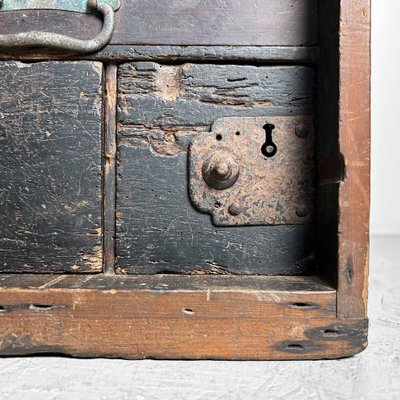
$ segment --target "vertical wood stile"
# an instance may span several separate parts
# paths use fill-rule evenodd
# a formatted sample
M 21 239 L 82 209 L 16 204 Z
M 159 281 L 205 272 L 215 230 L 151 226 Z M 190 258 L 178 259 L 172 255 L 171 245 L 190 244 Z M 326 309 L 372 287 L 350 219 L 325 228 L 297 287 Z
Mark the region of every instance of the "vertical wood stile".
M 115 201 L 116 197 L 116 120 L 117 86 L 117 65 L 111 64 L 106 66 L 105 73 L 105 84 L 104 119 L 104 179 L 103 193 L 104 237 L 104 261 L 103 270 L 105 274 L 115 274 L 115 209 L 116 205 Z

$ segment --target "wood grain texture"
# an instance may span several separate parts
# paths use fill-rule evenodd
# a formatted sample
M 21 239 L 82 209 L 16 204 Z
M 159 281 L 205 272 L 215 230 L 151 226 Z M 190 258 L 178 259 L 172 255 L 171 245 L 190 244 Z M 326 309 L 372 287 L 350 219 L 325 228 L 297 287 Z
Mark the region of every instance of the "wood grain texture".
M 63 60 L 72 58 L 77 59 L 108 61 L 116 62 L 129 61 L 181 61 L 185 62 L 192 61 L 236 61 L 241 62 L 246 61 L 250 63 L 282 63 L 286 64 L 301 63 L 308 63 L 317 61 L 319 52 L 318 46 L 196 46 L 182 46 L 176 45 L 172 46 L 162 45 L 109 45 L 98 52 L 82 56 L 74 54 L 46 49 L 26 49 L 22 52 L 17 49 L 0 49 L 0 60 Z
M 167 276 L 130 278 L 126 277 L 106 277 L 113 282 L 111 286 L 105 286 L 100 276 L 82 278 L 70 276 L 36 286 L 25 276 L 27 288 L 23 289 L 13 287 L 13 277 L 3 277 L 3 287 L 0 291 L 0 352 L 4 355 L 9 355 L 51 352 L 90 356 L 108 356 L 132 358 L 157 358 L 272 359 L 298 359 L 329 358 L 354 354 L 365 347 L 365 320 L 337 320 L 335 310 L 336 292 L 313 278 L 308 278 L 309 287 L 304 288 L 304 278 L 222 277 L 175 277 Z M 291 284 L 293 291 L 287 291 Z
M 111 44 L 197 45 L 266 45 L 299 46 L 317 44 L 317 0 L 270 0 L 266 1 L 250 0 L 225 0 L 221 1 L 209 0 L 186 0 L 161 2 L 156 0 L 124 0 L 116 14 L 115 28 Z M 75 13 L 36 10 L 32 11 L 0 13 L 0 33 L 14 33 L 34 30 L 56 32 L 87 39 L 95 36 L 101 30 L 101 20 L 95 16 Z
M 104 119 L 104 173 L 103 196 L 103 221 L 104 239 L 103 243 L 104 261 L 103 271 L 107 274 L 115 274 L 115 234 L 116 228 L 115 224 L 116 198 L 116 121 L 117 99 L 117 65 L 111 64 L 106 67 L 105 74 L 105 96 Z
M 1 81 L 0 126 L 0 141 L 2 153 L 0 160 L 0 202 L 2 210 L 0 214 L 0 270 L 14 272 L 98 272 L 102 270 L 101 227 L 101 152 L 102 110 L 102 64 L 90 62 L 79 62 L 23 64 L 18 62 L 0 62 Z
M 312 114 L 314 110 L 314 93 L 315 75 L 312 68 L 299 66 L 265 66 L 201 64 L 165 65 L 149 62 L 122 64 L 119 69 L 119 104 L 118 120 L 121 125 L 140 125 L 134 129 L 140 129 L 141 125 L 150 127 L 171 126 L 208 127 L 216 117 L 244 116 L 281 115 L 292 115 Z
M 134 43 L 149 44 L 216 45 L 288 45 L 293 46 L 300 45 L 315 44 L 317 40 L 317 0 L 270 0 L 266 1 L 248 0 L 225 0 L 221 1 L 209 0 L 190 0 L 162 2 L 155 0 L 125 0 L 116 16 L 117 20 L 115 33 L 111 43 L 120 44 L 130 44 Z
M 147 62 L 123 64 L 119 70 L 118 120 L 117 259 L 120 273 L 205 273 L 228 274 L 299 274 L 310 273 L 312 269 L 313 225 L 235 227 L 217 228 L 212 225 L 210 217 L 195 210 L 188 196 L 187 149 L 191 139 L 204 132 L 208 132 L 215 119 L 224 116 L 254 116 L 312 114 L 314 71 L 309 67 L 264 67 L 229 65 L 189 64 L 174 66 Z
M 398 288 L 399 277 L 400 237 L 372 237 L 369 311 L 370 321 L 369 347 L 360 356 L 333 361 L 327 360 L 296 362 L 289 361 L 265 362 L 226 362 L 204 361 L 199 362 L 138 360 L 74 359 L 67 357 L 0 357 L 0 384 L 2 397 L 6 399 L 25 398 L 34 388 L 36 397 L 40 399 L 55 397 L 77 399 L 86 394 L 88 398 L 120 399 L 125 397 L 133 398 L 173 400 L 236 399 L 264 400 L 285 398 L 292 400 L 317 399 L 341 399 L 385 400 L 400 398 L 399 370 L 400 366 L 400 292 Z M 391 21 L 398 23 L 393 15 Z M 377 6 L 385 8 L 383 3 Z M 394 44 L 398 38 L 392 38 Z
M 342 0 L 341 5 L 339 47 L 340 76 L 339 81 L 340 90 L 339 101 L 339 147 L 344 159 L 346 167 L 346 176 L 339 188 L 339 205 L 340 211 L 338 233 L 339 231 L 338 290 L 338 316 L 344 318 L 362 318 L 366 316 L 368 279 L 370 180 L 370 0 L 358 0 L 348 1 Z

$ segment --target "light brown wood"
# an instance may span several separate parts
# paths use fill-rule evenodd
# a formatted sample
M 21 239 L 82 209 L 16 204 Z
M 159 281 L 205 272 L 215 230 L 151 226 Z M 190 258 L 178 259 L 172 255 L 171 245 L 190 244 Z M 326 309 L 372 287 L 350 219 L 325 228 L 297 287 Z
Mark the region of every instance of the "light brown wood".
M 116 194 L 116 124 L 117 102 L 117 65 L 111 64 L 106 67 L 105 76 L 105 96 L 104 107 L 104 165 L 103 176 L 103 213 L 104 217 L 103 226 L 104 236 L 103 241 L 104 263 L 103 270 L 105 274 L 115 274 L 115 210 L 116 206 L 115 202 Z
M 277 278 L 247 277 L 242 278 L 222 277 L 173 277 L 169 276 L 149 277 L 103 277 L 99 276 L 89 277 L 61 276 L 50 279 L 37 276 L 25 276 L 27 288 L 15 288 L 17 280 L 14 276 L 3 277 L 3 287 L 0 291 L 0 352 L 5 355 L 47 352 L 60 352 L 78 356 L 107 356 L 133 358 L 168 358 L 263 359 L 300 359 L 331 358 L 349 355 L 362 350 L 366 346 L 365 322 L 361 320 L 337 320 L 335 310 L 336 292 L 314 278 Z M 298 290 L 288 291 L 289 286 Z
M 341 9 L 339 47 L 339 63 L 340 67 L 339 78 L 339 148 L 345 163 L 345 177 L 339 188 L 339 205 L 340 213 L 338 230 L 339 234 L 338 287 L 338 316 L 342 318 L 362 318 L 366 317 L 368 278 L 369 230 L 370 156 L 370 0 L 341 0 Z

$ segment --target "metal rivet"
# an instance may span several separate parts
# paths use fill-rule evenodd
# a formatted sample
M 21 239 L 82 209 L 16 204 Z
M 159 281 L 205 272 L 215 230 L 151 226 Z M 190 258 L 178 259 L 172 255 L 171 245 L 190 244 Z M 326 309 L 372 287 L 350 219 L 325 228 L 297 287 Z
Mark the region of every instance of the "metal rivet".
M 229 206 L 228 211 L 231 215 L 235 216 L 239 215 L 242 211 L 242 207 L 237 203 L 233 203 Z
M 300 138 L 304 138 L 308 135 L 309 131 L 309 129 L 307 125 L 303 123 L 300 123 L 296 125 L 295 131 L 296 135 Z
M 239 165 L 234 155 L 225 151 L 220 151 L 211 154 L 202 165 L 202 174 L 204 179 L 208 186 L 218 190 L 227 189 L 236 183 L 240 172 Z
M 305 216 L 309 215 L 309 209 L 304 205 L 297 207 L 296 211 L 296 215 L 299 217 L 307 217 Z
M 96 9 L 97 7 L 97 0 L 88 0 L 88 8 L 91 9 Z

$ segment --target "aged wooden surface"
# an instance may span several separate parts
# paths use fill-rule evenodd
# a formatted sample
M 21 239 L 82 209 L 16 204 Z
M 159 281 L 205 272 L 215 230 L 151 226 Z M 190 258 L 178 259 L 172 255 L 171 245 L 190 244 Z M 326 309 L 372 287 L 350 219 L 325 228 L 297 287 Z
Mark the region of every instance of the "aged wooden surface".
M 334 315 L 335 311 L 335 290 L 318 277 L 312 276 L 265 276 L 243 275 L 230 276 L 220 275 L 201 275 L 197 276 L 189 275 L 174 275 L 170 274 L 162 275 L 124 275 L 106 276 L 102 274 L 93 274 L 85 276 L 73 274 L 63 275 L 39 274 L 0 274 L 0 289 L 27 289 L 32 288 L 43 289 L 47 288 L 60 289 L 125 290 L 143 290 L 164 292 L 169 291 L 184 291 L 191 292 L 195 291 L 240 292 L 252 291 L 269 292 L 285 292 L 296 295 L 300 293 L 304 296 L 310 296 L 309 301 L 317 293 L 329 296 L 324 308 Z M 304 308 L 311 310 L 320 308 L 317 303 L 313 307 L 309 304 L 304 304 Z M 296 307 L 301 309 L 302 305 Z M 321 298 L 317 296 L 319 302 Z
M 105 76 L 105 98 L 104 121 L 104 173 L 103 196 L 103 214 L 104 246 L 103 250 L 104 256 L 104 264 L 103 269 L 106 274 L 115 274 L 115 237 L 116 185 L 116 121 L 117 99 L 117 65 L 111 64 L 106 67 Z
M 24 276 L 26 288 L 16 288 L 22 284 L 15 281 L 14 277 L 4 276 L 0 293 L 0 352 L 6 355 L 25 354 L 41 352 L 58 352 L 75 355 L 96 356 L 117 356 L 131 358 L 168 358 L 297 359 L 328 358 L 349 355 L 362 350 L 366 344 L 364 320 L 337 320 L 335 308 L 336 295 L 335 291 L 314 278 L 224 277 L 159 276 L 155 277 L 69 277 L 54 279 Z M 113 284 L 102 283 L 104 279 Z
M 116 99 L 116 66 L 108 66 L 105 79 L 107 94 L 102 122 L 102 67 L 99 63 L 81 62 L 22 64 L 13 62 L 0 64 L 3 78 L 0 114 L 0 143 L 11 143 L 0 160 L 1 188 L 12 189 L 12 197 L 1 190 L 0 201 L 7 205 L 0 218 L 0 255 L 7 265 L 0 265 L 2 272 L 102 272 L 102 254 L 106 274 L 74 275 L 0 275 L 0 354 L 8 355 L 56 352 L 80 356 L 103 356 L 132 358 L 297 359 L 336 358 L 354 354 L 366 348 L 366 313 L 368 228 L 369 150 L 369 0 L 340 0 L 340 17 L 338 3 L 322 4 L 319 35 L 315 0 L 272 0 L 262 4 L 241 0 L 217 2 L 174 2 L 164 3 L 126 1 L 118 15 L 113 44 L 87 59 L 110 60 L 150 60 L 120 65 L 118 69 L 119 87 Z M 191 139 L 207 131 L 218 117 L 306 115 L 314 116 L 316 109 L 314 67 L 301 65 L 264 66 L 260 63 L 310 63 L 318 60 L 318 163 L 320 175 L 317 236 L 324 237 L 315 241 L 314 225 L 215 228 L 207 215 L 196 212 L 189 200 L 187 186 L 187 150 Z M 17 16 L 0 14 L 0 33 L 44 28 L 89 38 L 100 29 L 101 21 L 93 16 L 53 13 L 35 12 Z M 101 248 L 101 128 L 104 121 L 104 225 L 107 235 Z M 31 49 L 23 54 L 2 53 L 2 59 L 13 57 L 29 60 L 70 57 Z M 114 260 L 114 195 L 117 182 L 117 255 Z M 274 274 L 305 275 L 315 273 L 315 249 L 317 253 L 317 272 L 324 280 L 311 276 L 246 276 L 240 274 Z M 39 150 L 50 162 L 37 163 Z M 36 153 L 24 151 L 26 138 Z M 62 146 L 51 136 L 62 132 Z M 111 277 L 115 260 L 118 274 Z M 113 120 L 118 99 L 117 121 Z M 35 90 L 34 82 L 46 90 Z M 118 154 L 114 145 L 117 130 Z M 50 113 L 36 113 L 45 107 Z
M 338 280 L 338 316 L 344 318 L 362 318 L 366 316 L 367 300 L 368 277 L 369 236 L 370 152 L 370 0 L 360 0 L 346 1 L 342 0 L 341 5 L 339 48 L 340 61 L 339 98 L 339 148 L 346 166 L 346 177 L 339 187 L 339 205 L 340 211 L 338 231 L 339 235 Z
M 102 270 L 101 186 L 102 68 L 102 64 L 90 62 L 54 62 L 31 64 L 15 62 L 2 62 L 0 66 L 1 79 L 0 86 L 1 95 L 0 112 L 0 143 L 1 147 L 0 170 L 0 271 L 19 272 L 98 272 Z
M 318 46 L 216 46 L 142 45 L 110 45 L 96 53 L 80 56 L 75 54 L 45 49 L 25 49 L 21 51 L 10 49 L 0 49 L 0 59 L 7 60 L 46 60 L 50 59 L 57 60 L 62 60 L 72 58 L 77 59 L 110 61 L 114 62 L 119 61 L 164 61 L 168 62 L 175 61 L 236 61 L 240 62 L 245 61 L 252 63 L 282 63 L 286 64 L 314 62 L 318 60 L 319 51 Z
M 311 400 L 322 399 L 384 400 L 400 398 L 400 382 L 399 378 L 400 360 L 400 293 L 398 286 L 400 275 L 399 263 L 400 255 L 400 236 L 390 237 L 372 237 L 371 270 L 369 308 L 370 323 L 367 349 L 355 357 L 334 360 L 258 362 L 210 361 L 199 361 L 195 362 L 179 361 L 140 360 L 76 359 L 69 357 L 5 357 L 0 359 L 0 392 L 2 398 L 8 399 L 32 397 L 32 391 L 40 399 L 55 397 L 76 399 L 81 397 L 115 399 L 160 399 L 167 400 L 242 399 L 261 400 L 270 399 Z M 393 14 L 390 29 L 396 29 L 398 22 Z M 391 54 L 387 53 L 386 61 L 391 60 Z M 381 42 L 388 43 L 386 34 Z M 382 4 L 377 6 L 384 10 L 386 5 Z M 392 37 L 391 42 L 395 43 L 398 38 Z M 386 77 L 388 84 L 391 77 Z M 397 8 L 400 12 L 400 3 Z
M 209 216 L 195 210 L 188 196 L 188 173 L 187 150 L 190 140 L 203 132 L 208 132 L 214 120 L 221 116 L 309 115 L 313 113 L 313 94 L 314 72 L 310 67 L 265 67 L 226 65 L 188 64 L 174 66 L 146 62 L 125 64 L 119 67 L 118 110 L 118 165 L 117 216 L 117 264 L 121 273 L 169 273 L 270 274 L 274 273 L 293 274 L 311 273 L 312 265 L 313 224 L 295 226 L 213 227 Z
M 208 0 L 198 1 L 190 0 L 161 2 L 157 0 L 123 0 L 119 11 L 116 12 L 116 24 L 111 44 L 218 45 L 265 45 L 300 46 L 317 44 L 317 0 L 270 0 L 266 1 L 250 0 L 226 0 L 222 1 Z M 93 15 L 48 11 L 35 11 L 7 13 L 0 12 L 0 33 L 13 33 L 36 30 L 62 33 L 86 39 L 94 36 L 101 30 L 101 20 Z

